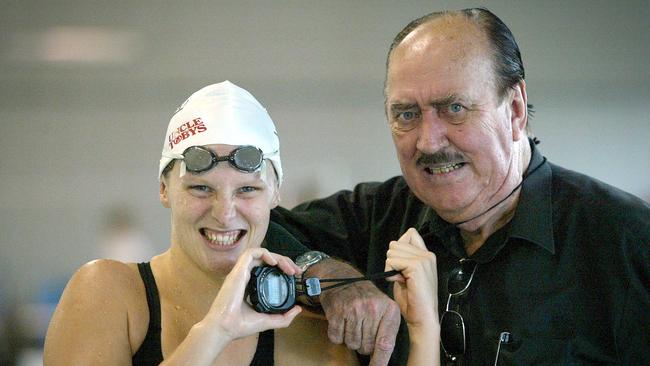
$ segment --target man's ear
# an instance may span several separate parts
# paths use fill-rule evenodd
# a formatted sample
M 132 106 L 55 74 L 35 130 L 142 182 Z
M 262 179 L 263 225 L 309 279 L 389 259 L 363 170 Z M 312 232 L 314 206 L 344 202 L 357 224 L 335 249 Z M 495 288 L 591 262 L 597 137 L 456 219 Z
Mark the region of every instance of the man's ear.
M 528 115 L 528 109 L 526 89 L 526 85 L 523 79 L 512 87 L 512 94 L 510 104 L 511 113 L 510 117 L 513 137 L 513 141 L 518 141 L 523 138 L 527 138 L 526 130 Z
M 161 177 L 160 184 L 160 190 L 159 197 L 160 201 L 164 207 L 169 208 L 170 208 L 170 204 L 169 202 L 167 185 L 165 181 L 164 177 Z

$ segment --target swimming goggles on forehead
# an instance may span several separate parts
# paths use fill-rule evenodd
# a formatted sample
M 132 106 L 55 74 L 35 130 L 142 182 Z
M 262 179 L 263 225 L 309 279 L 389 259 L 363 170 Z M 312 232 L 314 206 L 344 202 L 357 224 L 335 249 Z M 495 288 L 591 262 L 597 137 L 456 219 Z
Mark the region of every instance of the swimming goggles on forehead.
M 241 171 L 250 173 L 259 169 L 265 157 L 261 149 L 249 145 L 237 147 L 228 156 L 219 156 L 209 149 L 202 146 L 192 146 L 187 148 L 182 154 L 182 160 L 184 161 L 187 171 L 197 174 L 210 170 L 220 162 L 225 161 L 229 162 L 231 166 Z

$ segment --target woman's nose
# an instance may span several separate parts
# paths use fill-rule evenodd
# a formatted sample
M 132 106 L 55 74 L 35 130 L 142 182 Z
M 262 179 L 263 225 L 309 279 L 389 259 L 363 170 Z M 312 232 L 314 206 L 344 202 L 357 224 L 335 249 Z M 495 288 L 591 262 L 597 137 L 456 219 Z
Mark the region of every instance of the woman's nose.
M 236 205 L 233 199 L 228 198 L 224 197 L 219 197 L 214 200 L 212 208 L 212 216 L 219 222 L 225 224 L 234 218 L 236 211 Z

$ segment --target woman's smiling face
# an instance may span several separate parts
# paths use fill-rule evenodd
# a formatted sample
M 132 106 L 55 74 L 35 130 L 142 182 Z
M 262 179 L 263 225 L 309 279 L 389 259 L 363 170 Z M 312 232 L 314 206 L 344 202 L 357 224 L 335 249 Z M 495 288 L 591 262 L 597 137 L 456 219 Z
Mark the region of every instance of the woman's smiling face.
M 278 188 L 274 170 L 272 164 L 267 163 L 262 166 L 262 171 L 248 173 L 239 171 L 226 162 L 221 162 L 210 170 L 200 174 L 187 173 L 181 177 L 179 171 L 181 164 L 176 163 L 171 171 L 161 181 L 160 199 L 164 206 L 171 209 L 172 221 L 171 239 L 173 248 L 178 247 L 203 270 L 225 274 L 231 270 L 239 256 L 245 249 L 261 246 L 268 227 L 270 210 L 278 204 Z M 226 156 L 238 146 L 229 145 L 207 145 L 217 156 Z

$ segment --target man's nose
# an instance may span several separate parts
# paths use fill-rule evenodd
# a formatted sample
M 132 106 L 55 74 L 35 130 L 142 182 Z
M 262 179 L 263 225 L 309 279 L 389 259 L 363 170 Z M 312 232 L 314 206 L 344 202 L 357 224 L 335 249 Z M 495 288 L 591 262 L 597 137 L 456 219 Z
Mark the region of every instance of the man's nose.
M 416 148 L 423 153 L 434 153 L 450 145 L 447 139 L 447 128 L 444 121 L 439 118 L 435 110 L 429 110 L 424 112 L 423 113 L 421 123 L 419 127 L 417 143 Z

